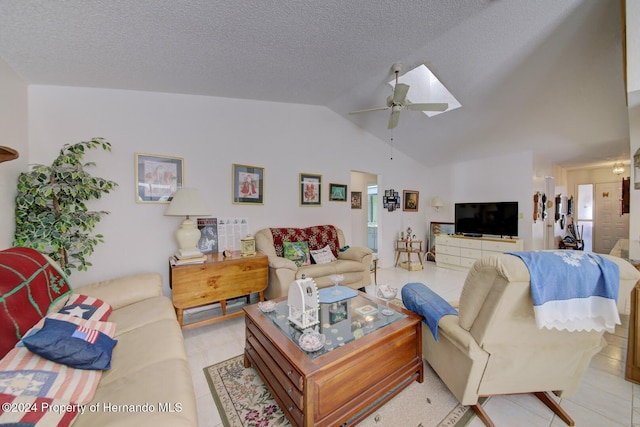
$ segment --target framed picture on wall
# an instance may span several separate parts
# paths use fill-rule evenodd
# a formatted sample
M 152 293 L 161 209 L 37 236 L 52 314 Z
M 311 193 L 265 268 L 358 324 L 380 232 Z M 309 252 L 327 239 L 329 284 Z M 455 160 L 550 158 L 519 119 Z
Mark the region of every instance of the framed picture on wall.
M 405 190 L 403 192 L 403 211 L 418 212 L 419 204 L 419 191 Z
M 184 165 L 183 158 L 141 153 L 135 153 L 135 172 L 136 202 L 141 203 L 169 203 L 177 190 L 183 187 Z
M 329 201 L 347 201 L 347 185 L 330 183 L 329 186 Z
M 321 206 L 322 176 L 313 174 L 301 173 L 299 175 L 299 198 L 301 206 Z
M 356 191 L 352 191 L 351 194 L 351 208 L 354 209 L 362 209 L 362 192 Z
M 265 170 L 261 167 L 238 164 L 232 164 L 232 191 L 234 204 L 264 204 L 264 176 Z

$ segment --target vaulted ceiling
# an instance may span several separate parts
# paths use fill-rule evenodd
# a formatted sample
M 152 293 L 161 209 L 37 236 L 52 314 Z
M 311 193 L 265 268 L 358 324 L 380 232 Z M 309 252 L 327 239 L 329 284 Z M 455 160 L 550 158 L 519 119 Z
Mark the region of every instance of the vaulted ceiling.
M 524 151 L 567 167 L 629 158 L 629 131 L 623 72 L 619 2 L 607 0 L 420 0 L 324 0 L 320 1 L 298 0 L 221 1 L 217 0 L 69 0 L 62 2 L 27 0 L 0 0 L 0 56 L 29 84 L 110 88 L 190 94 L 326 106 L 387 143 L 393 136 L 394 146 L 427 166 Z M 349 111 L 384 105 L 390 93 L 391 64 L 403 63 L 406 70 L 425 63 L 462 104 L 462 108 L 430 118 L 418 111 L 402 111 L 397 129 L 387 130 L 388 110 L 348 116 Z

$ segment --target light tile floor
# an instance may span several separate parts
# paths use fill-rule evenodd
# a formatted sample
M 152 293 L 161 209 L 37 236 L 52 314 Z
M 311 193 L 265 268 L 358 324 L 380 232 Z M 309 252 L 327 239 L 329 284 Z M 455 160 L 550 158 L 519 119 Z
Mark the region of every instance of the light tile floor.
M 624 370 L 626 355 L 627 319 L 625 316 L 622 327 L 617 328 L 616 333 L 605 335 L 609 345 L 599 354 L 594 357 L 577 394 L 560 402 L 575 421 L 577 426 L 599 427 L 626 426 L 640 427 L 640 387 L 624 380 Z M 244 347 L 244 318 L 241 317 L 183 332 L 198 404 L 199 427 L 220 427 L 222 423 L 203 372 L 203 368 L 241 354 Z M 534 427 L 565 426 L 563 422 L 534 397 L 530 395 L 492 397 L 485 407 L 496 426 L 530 426 Z M 437 267 L 431 262 L 426 262 L 424 270 L 411 272 L 400 268 L 378 269 L 378 283 L 400 287 L 409 282 L 421 282 L 426 284 L 448 301 L 457 301 L 467 273 Z M 215 309 L 187 315 L 187 321 L 211 315 Z M 476 418 L 470 423 L 470 427 L 483 427 L 482 423 Z M 375 288 L 369 285 L 366 292 L 373 293 Z

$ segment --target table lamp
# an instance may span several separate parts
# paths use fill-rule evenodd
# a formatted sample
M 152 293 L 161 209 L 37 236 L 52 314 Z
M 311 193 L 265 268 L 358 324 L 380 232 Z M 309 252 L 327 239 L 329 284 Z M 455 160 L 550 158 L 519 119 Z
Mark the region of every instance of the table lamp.
M 198 190 L 191 188 L 181 188 L 175 193 L 171 202 L 164 214 L 166 216 L 185 216 L 186 218 L 176 231 L 175 235 L 179 248 L 175 256 L 182 258 L 186 258 L 197 257 L 202 255 L 197 246 L 201 233 L 196 224 L 189 216 L 201 217 L 210 215 L 209 211 L 206 207 Z

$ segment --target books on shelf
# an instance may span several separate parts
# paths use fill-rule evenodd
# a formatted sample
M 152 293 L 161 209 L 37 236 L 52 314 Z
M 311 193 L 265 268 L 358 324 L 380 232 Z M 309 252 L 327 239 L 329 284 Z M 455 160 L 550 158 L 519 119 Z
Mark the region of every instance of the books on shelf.
M 192 264 L 198 264 L 203 263 L 207 260 L 207 256 L 203 254 L 203 255 L 197 257 L 183 258 L 178 258 L 178 257 L 174 255 L 170 257 L 169 261 L 172 266 Z

